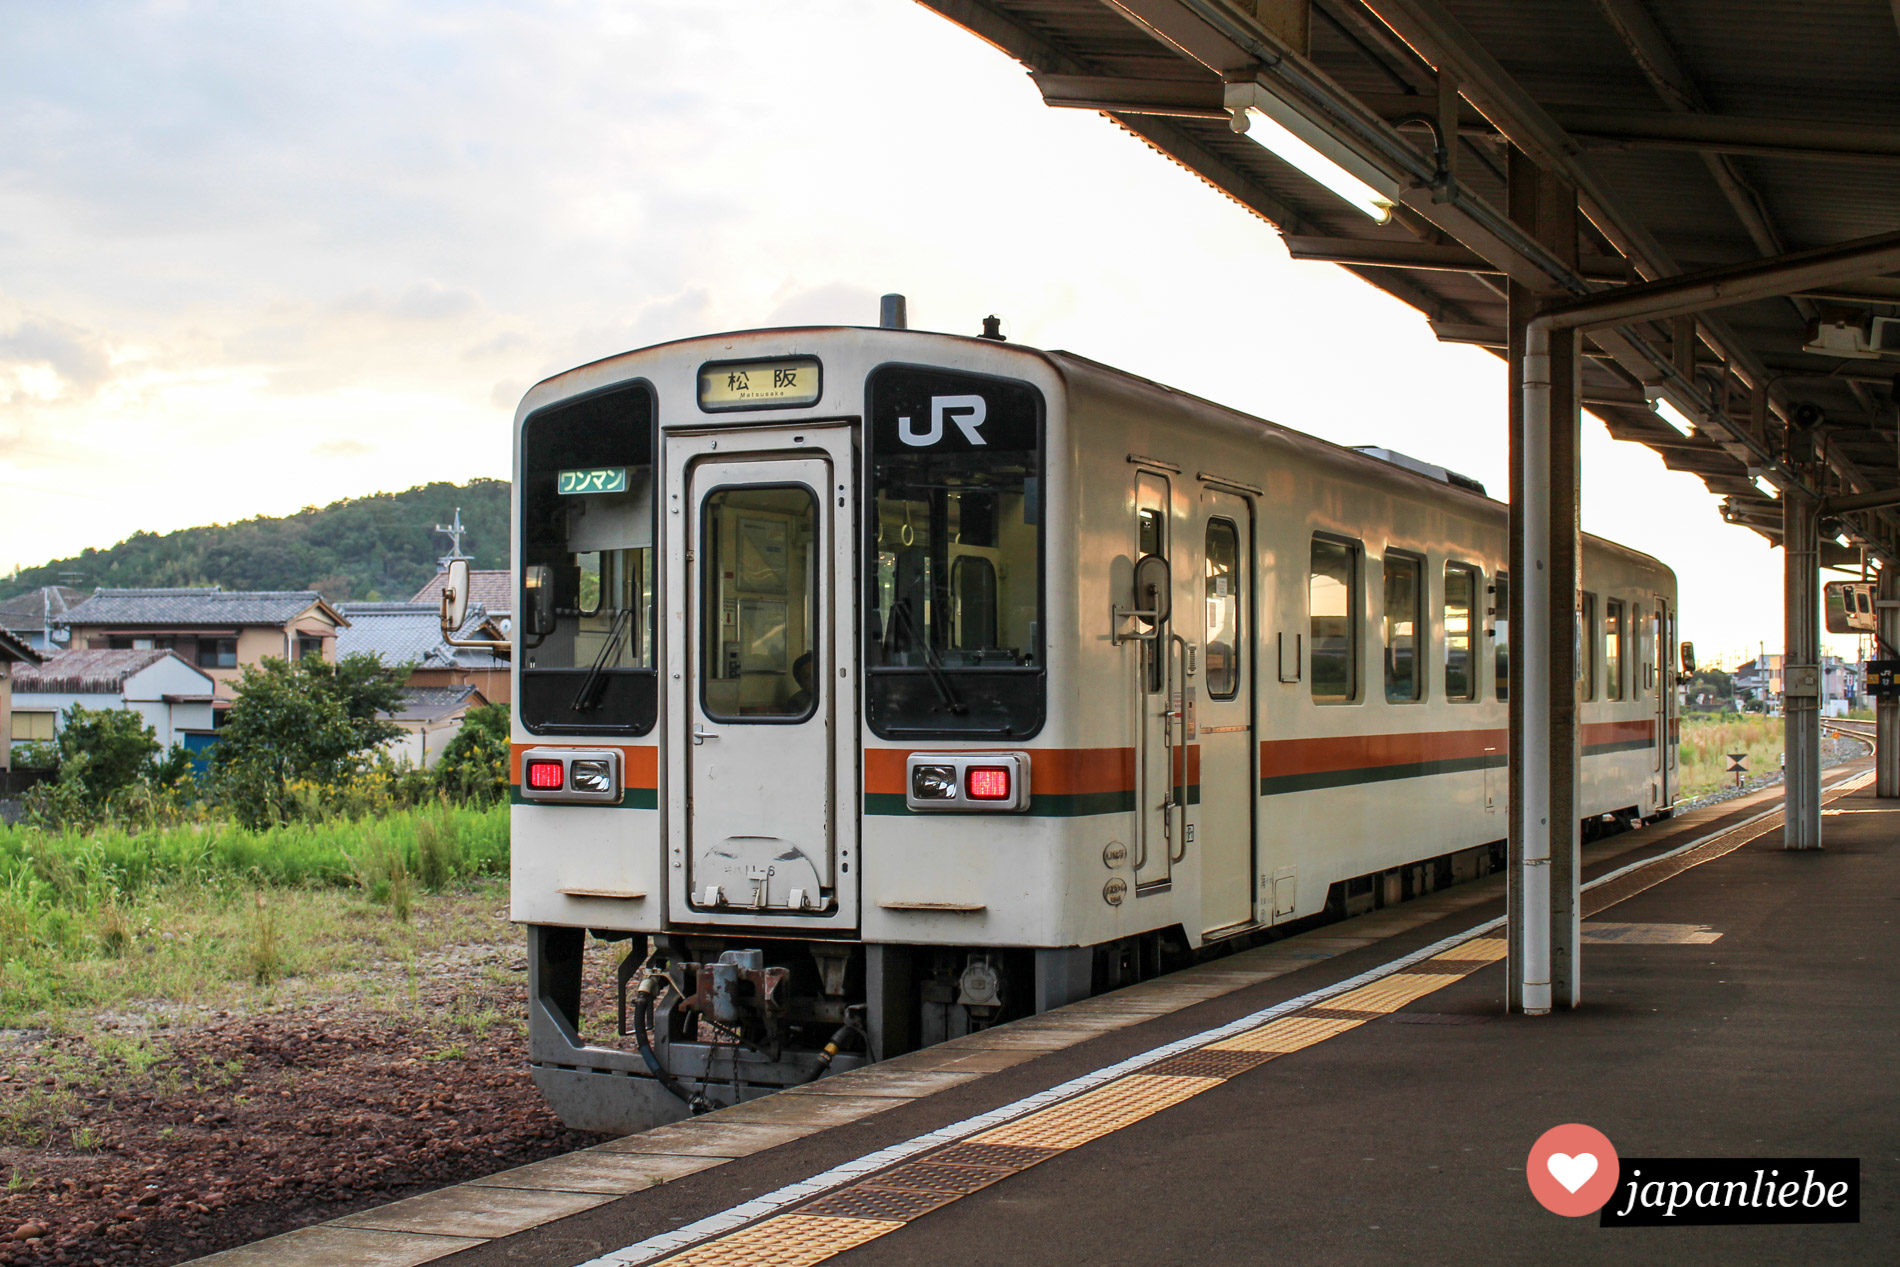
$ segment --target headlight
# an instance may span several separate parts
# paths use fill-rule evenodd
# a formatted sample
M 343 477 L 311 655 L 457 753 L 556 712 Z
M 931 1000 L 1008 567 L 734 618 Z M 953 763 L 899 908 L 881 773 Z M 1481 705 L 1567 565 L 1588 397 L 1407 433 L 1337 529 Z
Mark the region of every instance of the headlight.
M 918 765 L 912 768 L 911 785 L 912 796 L 918 799 L 931 800 L 946 800 L 954 798 L 957 794 L 958 783 L 956 767 L 949 765 Z
M 573 791 L 605 795 L 613 792 L 613 779 L 610 763 L 603 760 L 585 760 L 577 759 L 572 762 L 569 769 L 569 788 Z

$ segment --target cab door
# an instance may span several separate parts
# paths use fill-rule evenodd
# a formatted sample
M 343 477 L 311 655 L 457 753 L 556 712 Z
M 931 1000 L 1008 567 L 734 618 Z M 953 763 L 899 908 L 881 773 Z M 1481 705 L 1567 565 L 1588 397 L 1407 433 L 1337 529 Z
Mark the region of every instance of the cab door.
M 1199 812 L 1197 825 L 1203 930 L 1211 934 L 1253 924 L 1254 816 L 1252 642 L 1252 506 L 1247 498 L 1225 490 L 1209 488 L 1202 493 L 1201 601 L 1193 615 L 1203 629 L 1195 739 L 1198 743 Z
M 850 433 L 839 428 L 833 450 L 814 443 L 827 437 L 816 429 L 789 435 L 767 432 L 668 437 L 670 543 L 665 594 L 681 596 L 669 613 L 667 745 L 671 915 L 676 922 L 724 924 L 855 923 L 856 764 L 841 746 L 857 733 L 851 660 Z

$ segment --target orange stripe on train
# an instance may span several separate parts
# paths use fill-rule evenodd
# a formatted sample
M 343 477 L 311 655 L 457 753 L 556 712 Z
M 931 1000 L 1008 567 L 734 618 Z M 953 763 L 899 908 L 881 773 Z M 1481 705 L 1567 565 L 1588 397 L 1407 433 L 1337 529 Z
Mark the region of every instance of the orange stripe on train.
M 1131 791 L 1135 785 L 1135 750 L 1131 748 L 1095 748 L 1091 749 L 1029 749 L 1032 790 L 1037 795 L 1060 795 Z M 899 749 L 865 748 L 864 755 L 865 793 L 903 795 L 906 791 L 906 760 L 912 752 L 966 751 L 946 749 Z M 1198 747 L 1190 748 L 1190 770 L 1198 769 Z
M 519 785 L 521 781 L 521 759 L 523 753 L 535 748 L 562 748 L 615 749 L 622 753 L 625 785 L 629 788 L 649 790 L 658 788 L 658 748 L 652 745 L 638 746 L 603 744 L 536 744 L 511 744 L 509 779 L 512 784 Z

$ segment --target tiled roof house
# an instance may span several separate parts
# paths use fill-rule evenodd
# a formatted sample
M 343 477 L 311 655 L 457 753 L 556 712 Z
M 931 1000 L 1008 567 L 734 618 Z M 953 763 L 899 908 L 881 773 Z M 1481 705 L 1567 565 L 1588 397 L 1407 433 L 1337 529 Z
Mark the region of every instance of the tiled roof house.
M 382 603 L 343 603 L 338 608 L 350 623 L 338 633 L 338 657 L 361 653 L 375 654 L 386 666 L 412 665 L 408 686 L 419 688 L 474 687 L 488 702 L 508 702 L 511 697 L 508 661 L 487 650 L 450 646 L 440 631 L 438 602 Z M 503 639 L 507 635 L 489 613 L 474 607 L 456 637 L 464 639 Z
M 513 574 L 507 569 L 478 571 L 471 569 L 469 584 L 469 608 L 479 607 L 497 621 L 505 621 L 512 616 L 515 600 Z M 448 572 L 444 568 L 418 591 L 411 602 L 428 604 L 432 609 L 439 609 Z
M 31 646 L 5 629 L 0 627 L 0 773 L 11 769 L 12 724 L 11 677 L 17 667 L 37 665 L 41 657 Z
M 43 586 L 0 603 L 0 629 L 4 629 L 42 653 L 53 654 L 62 648 L 51 638 L 55 628 L 62 625 L 68 609 L 85 597 L 80 590 L 62 586 Z
M 14 673 L 12 710 L 15 740 L 53 740 L 65 711 L 75 706 L 98 710 L 121 709 L 138 713 L 165 747 L 197 737 L 208 737 L 213 727 L 214 683 L 208 672 L 193 667 L 173 650 L 66 650 L 38 665 L 20 668 Z
M 292 659 L 313 653 L 334 662 L 338 632 L 349 622 L 316 591 L 228 591 L 215 587 L 132 589 L 99 589 L 65 613 L 72 650 L 171 650 L 215 680 L 221 705 L 231 699 L 242 668 L 268 657 Z

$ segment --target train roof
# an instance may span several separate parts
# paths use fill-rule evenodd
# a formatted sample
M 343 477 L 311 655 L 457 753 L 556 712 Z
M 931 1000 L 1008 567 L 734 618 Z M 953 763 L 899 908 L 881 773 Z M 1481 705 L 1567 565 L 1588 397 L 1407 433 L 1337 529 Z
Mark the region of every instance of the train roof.
M 1076 375 L 1101 377 L 1135 390 L 1156 393 L 1220 414 L 1232 420 L 1261 428 L 1297 448 L 1311 448 L 1320 456 L 1437 496 L 1461 498 L 1494 508 L 1495 513 L 1508 514 L 1508 504 L 1476 487 L 1434 477 L 1415 469 L 1231 407 L 1065 349 L 1045 349 L 1022 343 L 940 331 L 832 324 L 752 328 L 687 336 L 599 358 L 543 379 L 536 387 L 627 357 L 685 345 L 779 334 L 814 335 L 841 334 L 922 338 L 1012 351 L 1042 360 L 1067 381 Z M 1584 532 L 1584 539 L 1596 546 L 1673 573 L 1673 569 L 1659 559 L 1610 539 Z

